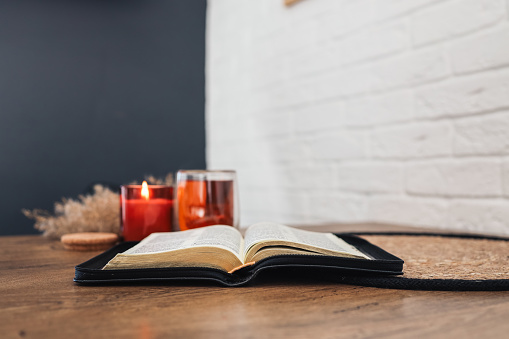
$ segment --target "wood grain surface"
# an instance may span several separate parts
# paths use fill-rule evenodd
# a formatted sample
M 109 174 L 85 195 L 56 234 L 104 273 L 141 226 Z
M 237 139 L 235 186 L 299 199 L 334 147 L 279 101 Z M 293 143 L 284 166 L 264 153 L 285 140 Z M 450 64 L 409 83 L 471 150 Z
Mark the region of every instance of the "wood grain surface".
M 352 286 L 312 280 L 314 278 L 276 275 L 263 276 L 249 287 L 228 288 L 202 283 L 175 283 L 162 285 L 80 286 L 73 283 L 74 266 L 90 258 L 100 252 L 73 252 L 65 250 L 59 242 L 47 240 L 39 236 L 0 237 L 0 338 L 88 338 L 92 337 L 125 338 L 311 338 L 420 337 L 484 337 L 489 338 L 506 337 L 509 332 L 509 292 L 436 292 L 381 289 Z M 321 230 L 343 231 L 348 228 L 328 225 Z M 363 230 L 380 230 L 368 225 L 359 228 Z

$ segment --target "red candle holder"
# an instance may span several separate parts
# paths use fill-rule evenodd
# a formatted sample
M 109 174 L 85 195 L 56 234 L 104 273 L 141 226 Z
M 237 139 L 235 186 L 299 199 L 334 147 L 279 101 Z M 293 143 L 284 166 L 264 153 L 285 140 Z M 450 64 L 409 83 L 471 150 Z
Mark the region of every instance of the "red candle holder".
M 121 225 L 124 241 L 138 241 L 155 232 L 168 232 L 172 231 L 173 212 L 173 187 L 162 185 L 147 185 L 145 181 L 142 185 L 121 185 Z

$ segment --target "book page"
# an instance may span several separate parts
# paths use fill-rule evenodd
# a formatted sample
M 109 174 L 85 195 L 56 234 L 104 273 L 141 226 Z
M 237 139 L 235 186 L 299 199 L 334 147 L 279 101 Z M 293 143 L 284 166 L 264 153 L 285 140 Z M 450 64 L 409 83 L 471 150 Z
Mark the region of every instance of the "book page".
M 248 228 L 245 235 L 245 243 L 244 256 L 248 252 L 251 247 L 260 242 L 273 241 L 282 241 L 289 242 L 311 246 L 336 252 L 342 252 L 369 259 L 370 258 L 348 243 L 330 233 L 324 233 L 308 231 L 293 228 L 286 226 L 267 222 L 255 224 Z
M 239 231 L 230 226 L 218 225 L 178 232 L 153 233 L 136 245 L 123 253 L 135 255 L 139 254 L 158 253 L 172 251 L 186 248 L 203 247 L 218 247 L 229 251 L 233 253 L 242 261 L 243 245 L 243 240 Z

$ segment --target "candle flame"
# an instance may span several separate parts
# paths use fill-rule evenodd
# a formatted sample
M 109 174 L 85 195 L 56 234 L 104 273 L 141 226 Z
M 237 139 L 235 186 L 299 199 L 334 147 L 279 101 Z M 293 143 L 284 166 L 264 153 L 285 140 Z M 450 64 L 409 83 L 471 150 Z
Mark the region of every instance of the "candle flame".
M 148 200 L 149 198 L 149 193 L 148 186 L 146 181 L 143 181 L 142 185 L 141 194 L 142 197 Z

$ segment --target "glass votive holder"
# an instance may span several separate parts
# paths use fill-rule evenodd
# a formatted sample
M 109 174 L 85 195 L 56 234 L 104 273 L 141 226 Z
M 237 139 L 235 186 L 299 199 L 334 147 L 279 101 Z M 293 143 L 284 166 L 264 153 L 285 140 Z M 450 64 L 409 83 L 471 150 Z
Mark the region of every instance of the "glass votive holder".
M 147 185 L 145 181 L 142 185 L 122 185 L 120 198 L 121 200 L 121 227 L 124 241 L 139 241 L 154 232 L 168 232 L 172 231 L 173 212 L 173 187 L 164 185 Z
M 180 170 L 177 174 L 177 210 L 179 227 L 181 231 L 190 229 L 212 225 L 229 225 L 235 227 L 239 227 L 239 208 L 236 171 L 231 170 Z

